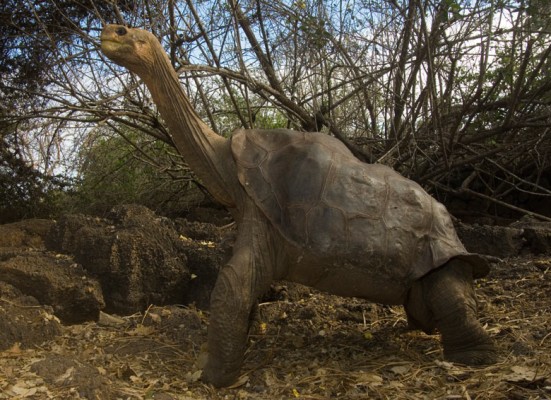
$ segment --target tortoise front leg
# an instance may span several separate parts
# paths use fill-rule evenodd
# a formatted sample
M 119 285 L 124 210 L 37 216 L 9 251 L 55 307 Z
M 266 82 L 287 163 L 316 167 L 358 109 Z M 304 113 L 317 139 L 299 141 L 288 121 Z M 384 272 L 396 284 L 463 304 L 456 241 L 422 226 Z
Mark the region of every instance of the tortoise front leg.
M 218 387 L 228 386 L 235 382 L 239 375 L 245 352 L 252 308 L 261 294 L 267 291 L 272 280 L 273 250 L 267 229 L 263 231 L 263 235 L 258 233 L 263 228 L 262 219 L 255 218 L 242 221 L 234 248 L 233 256 L 220 272 L 211 296 L 210 315 L 208 333 L 208 359 L 202 375 L 202 380 Z
M 249 250 L 244 249 L 234 255 L 228 264 L 221 270 L 211 296 L 210 315 L 208 333 L 208 360 L 202 375 L 202 380 L 217 387 L 228 386 L 235 382 L 239 375 L 245 351 L 249 326 L 249 317 L 254 301 L 251 287 L 252 275 Z

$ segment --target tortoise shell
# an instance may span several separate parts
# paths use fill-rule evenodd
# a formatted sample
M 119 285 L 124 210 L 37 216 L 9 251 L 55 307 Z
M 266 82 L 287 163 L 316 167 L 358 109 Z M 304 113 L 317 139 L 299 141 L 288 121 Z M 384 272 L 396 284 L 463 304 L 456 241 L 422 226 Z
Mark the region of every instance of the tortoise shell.
M 418 184 L 402 176 L 386 165 L 362 163 L 337 139 L 321 133 L 310 133 L 279 129 L 275 130 L 240 130 L 233 134 L 231 146 L 237 167 L 239 180 L 248 194 L 282 236 L 295 247 L 324 258 L 334 257 L 369 268 L 379 269 L 396 279 L 415 280 L 454 257 L 464 258 L 473 265 L 476 277 L 484 276 L 489 270 L 486 260 L 475 254 L 468 253 L 456 234 L 451 218 L 445 207 L 434 199 Z

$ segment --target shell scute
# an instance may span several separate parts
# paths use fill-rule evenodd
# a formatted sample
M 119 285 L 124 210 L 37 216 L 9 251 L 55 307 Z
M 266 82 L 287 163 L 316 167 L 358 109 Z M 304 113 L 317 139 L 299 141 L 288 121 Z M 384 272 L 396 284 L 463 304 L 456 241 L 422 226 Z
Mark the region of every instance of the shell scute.
M 391 170 L 386 179 L 389 191 L 388 196 L 384 219 L 388 228 L 408 229 L 417 235 L 426 235 L 430 231 L 433 217 L 433 209 L 434 199 L 427 194 L 419 185 L 412 181 L 405 179 Z
M 254 136 L 243 134 L 238 134 L 243 131 L 237 131 L 232 137 L 232 144 L 231 142 L 232 149 L 239 149 L 239 158 L 235 161 L 247 168 L 257 168 L 267 156 L 268 150 L 259 144 L 257 140 L 254 140 Z M 236 154 L 234 151 L 234 157 Z
M 325 206 L 321 203 L 310 209 L 307 215 L 307 228 L 306 247 L 322 254 L 344 253 L 348 239 L 346 233 L 346 219 L 343 212 L 339 209 Z
M 372 173 L 364 168 L 364 164 L 356 160 L 346 161 L 350 158 L 339 155 L 335 157 L 331 173 L 327 179 L 322 198 L 325 203 L 333 207 L 340 208 L 346 213 L 347 217 L 362 216 L 371 219 L 378 219 L 383 217 L 383 211 L 386 205 L 386 201 L 388 189 L 386 182 L 378 174 Z M 379 166 L 373 166 L 378 169 Z
M 289 144 L 281 149 L 274 150 L 269 153 L 265 161 L 260 166 L 262 174 L 266 176 L 272 188 L 277 188 L 274 193 L 279 203 L 289 207 L 296 206 L 313 207 L 319 201 L 325 175 L 331 162 L 327 157 L 327 152 L 322 151 L 322 146 L 316 143 L 307 145 L 301 144 Z

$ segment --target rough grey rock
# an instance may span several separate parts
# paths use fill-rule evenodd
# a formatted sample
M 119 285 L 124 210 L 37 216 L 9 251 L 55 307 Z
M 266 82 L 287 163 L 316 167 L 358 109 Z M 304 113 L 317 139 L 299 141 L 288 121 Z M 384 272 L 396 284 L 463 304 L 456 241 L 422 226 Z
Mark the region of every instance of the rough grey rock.
M 0 248 L 29 248 L 40 249 L 44 248 L 44 240 L 52 226 L 55 224 L 55 221 L 43 219 L 30 219 L 8 224 L 0 225 Z
M 504 258 L 518 255 L 524 245 L 524 239 L 522 236 L 522 230 L 515 228 L 498 226 L 476 225 L 467 225 L 459 223 L 456 227 L 458 235 L 468 251 L 481 254 Z
M 71 257 L 50 252 L 45 249 L 45 242 L 49 231 L 55 224 L 54 220 L 31 219 L 0 226 L 0 283 L 5 284 L 2 298 L 6 303 L 6 297 L 15 299 L 13 304 L 17 304 L 22 299 L 34 299 L 38 310 L 41 306 L 50 307 L 48 311 L 65 323 L 76 323 L 97 319 L 100 311 L 104 306 L 102 292 L 98 282 L 88 277 L 86 273 Z M 20 327 L 19 321 L 12 321 L 7 316 L 2 330 L 11 331 L 10 337 L 18 337 L 24 341 L 28 341 L 29 333 Z M 35 329 L 39 334 L 38 340 L 40 340 L 41 327 L 35 324 Z M 43 331 L 43 338 L 49 337 L 49 332 Z M 5 289 L 12 286 L 16 292 Z
M 219 272 L 220 267 L 231 257 L 233 244 L 236 232 L 235 226 L 229 226 L 220 228 L 213 224 L 182 219 L 176 219 L 174 222 L 177 230 L 182 238 L 188 238 L 191 240 L 185 240 L 185 251 L 191 273 L 193 278 L 189 281 L 184 294 L 184 304 L 188 304 L 192 303 L 199 308 L 204 309 L 208 309 L 210 305 L 210 296 Z
M 0 281 L 0 351 L 4 351 L 9 349 L 16 345 L 22 348 L 30 348 L 52 339 L 61 333 L 61 326 L 58 320 L 54 317 L 52 308 L 48 306 L 44 306 L 40 305 L 37 299 L 31 296 L 23 294 L 22 292 L 10 284 Z
M 27 251 L 23 250 L 12 254 L 12 256 L 0 262 L 0 280 L 11 285 L 24 294 L 31 296 L 37 299 L 40 304 L 51 306 L 55 315 L 64 323 L 79 323 L 90 320 L 96 320 L 101 309 L 105 306 L 100 285 L 95 279 L 90 279 L 80 265 L 76 264 L 71 257 L 43 251 Z
M 188 268 L 185 253 L 185 246 L 170 220 L 157 216 L 150 210 L 144 207 L 135 205 L 118 206 L 104 219 L 80 215 L 66 215 L 52 228 L 47 243 L 48 247 L 59 252 L 72 254 L 77 262 L 83 265 L 86 271 L 101 282 L 105 298 L 107 311 L 113 313 L 127 314 L 142 310 L 153 304 L 181 303 L 191 275 Z
M 504 258 L 509 257 L 513 257 L 526 254 L 551 254 L 551 223 L 547 222 L 542 222 L 527 216 L 507 226 L 478 225 L 476 224 L 471 225 L 459 223 L 456 226 L 458 235 L 468 251 Z
M 526 242 L 524 253 L 543 254 L 551 254 L 551 222 L 543 222 L 529 216 L 525 216 L 518 221 L 514 222 L 511 227 L 523 230 L 523 236 Z

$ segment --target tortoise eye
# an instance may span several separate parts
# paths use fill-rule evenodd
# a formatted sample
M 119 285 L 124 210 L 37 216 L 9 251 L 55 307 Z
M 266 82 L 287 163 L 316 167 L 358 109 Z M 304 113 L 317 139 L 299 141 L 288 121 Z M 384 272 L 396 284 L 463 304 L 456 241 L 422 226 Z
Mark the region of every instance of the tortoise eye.
M 118 36 L 123 36 L 127 34 L 127 29 L 124 27 L 118 27 L 115 31 Z

